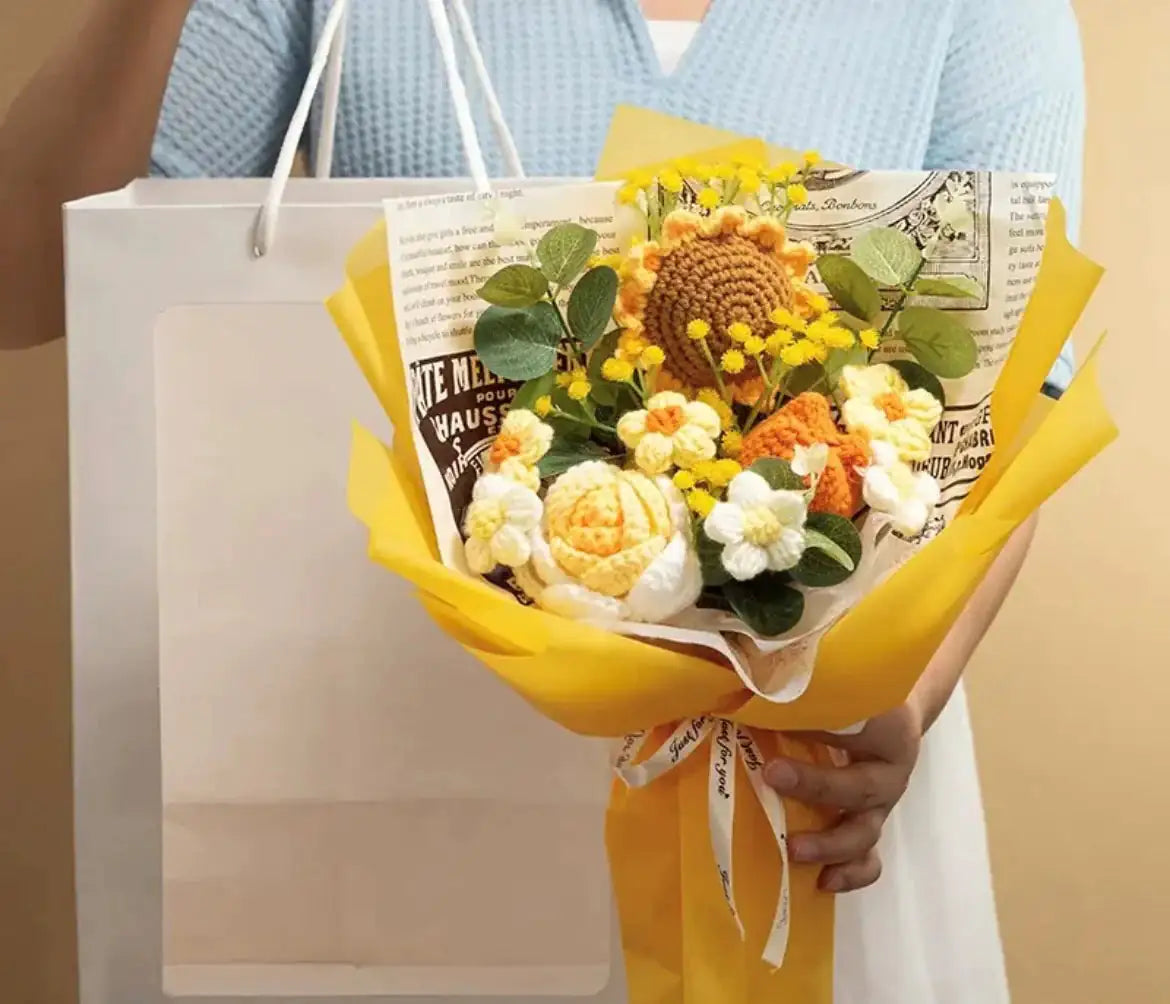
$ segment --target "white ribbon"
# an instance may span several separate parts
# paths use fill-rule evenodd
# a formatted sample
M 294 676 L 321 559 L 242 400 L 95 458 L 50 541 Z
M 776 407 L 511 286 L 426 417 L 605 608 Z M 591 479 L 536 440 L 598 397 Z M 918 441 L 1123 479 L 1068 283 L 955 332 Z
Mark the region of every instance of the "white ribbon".
M 708 810 L 712 847 L 726 901 L 741 937 L 746 935 L 736 903 L 732 870 L 736 766 L 737 762 L 743 763 L 753 791 L 763 810 L 776 840 L 781 860 L 780 891 L 770 933 L 763 952 L 763 959 L 777 969 L 783 965 L 788 943 L 790 919 L 790 875 L 786 816 L 782 799 L 763 779 L 764 759 L 749 730 L 729 721 L 708 716 L 702 716 L 681 723 L 657 751 L 641 763 L 633 763 L 650 735 L 644 731 L 626 736 L 614 760 L 614 771 L 632 789 L 646 787 L 690 757 L 709 737 L 711 742 L 708 788 Z

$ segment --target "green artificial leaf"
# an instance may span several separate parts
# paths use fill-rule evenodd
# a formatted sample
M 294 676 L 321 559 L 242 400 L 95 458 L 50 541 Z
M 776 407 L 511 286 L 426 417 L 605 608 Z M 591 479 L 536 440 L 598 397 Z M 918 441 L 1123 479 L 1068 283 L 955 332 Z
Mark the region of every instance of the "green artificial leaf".
M 758 634 L 765 637 L 773 637 L 789 631 L 799 623 L 804 611 L 804 595 L 789 585 L 789 578 L 785 573 L 766 572 L 747 582 L 730 581 L 723 587 L 724 593 L 734 612 L 746 625 Z
M 882 305 L 880 292 L 874 282 L 856 262 L 842 255 L 824 255 L 817 260 L 816 268 L 831 296 L 844 311 L 857 318 L 873 321 L 879 313 Z
M 549 291 L 548 282 L 544 275 L 536 269 L 524 264 L 513 264 L 505 267 L 490 277 L 478 292 L 479 297 L 493 305 L 509 308 L 523 308 L 531 306 L 544 298 Z
M 862 233 L 852 244 L 851 255 L 854 261 L 873 279 L 880 284 L 890 286 L 900 286 L 911 281 L 922 264 L 922 255 L 912 239 L 903 232 L 889 228 L 875 228 Z
M 598 243 L 599 235 L 594 231 L 574 223 L 566 223 L 554 227 L 543 236 L 537 245 L 537 256 L 544 274 L 549 281 L 560 286 L 565 286 L 574 280 L 584 270 Z
M 962 322 L 949 314 L 931 307 L 913 306 L 904 309 L 898 317 L 898 334 L 919 363 L 927 370 L 937 376 L 947 379 L 961 378 L 971 372 L 977 363 L 978 349 L 973 335 Z
M 519 309 L 491 306 L 486 309 L 475 326 L 474 339 L 475 350 L 485 368 L 501 378 L 512 380 L 530 380 L 548 373 L 555 364 L 557 347 L 563 335 L 554 306 L 545 300 L 526 308 Z
M 936 376 L 917 363 L 910 360 L 893 360 L 889 364 L 900 373 L 910 389 L 923 389 L 929 393 L 945 407 L 946 401 L 945 392 L 940 382 Z
M 764 478 L 772 489 L 779 490 L 804 491 L 807 487 L 804 479 L 794 473 L 788 461 L 780 458 L 765 457 L 755 461 L 748 469 Z
M 801 560 L 791 573 L 797 581 L 807 586 L 820 588 L 838 585 L 852 575 L 862 556 L 862 542 L 857 529 L 849 519 L 831 513 L 810 513 L 806 523 L 806 541 L 808 546 Z M 847 559 L 850 564 L 846 565 L 842 558 Z
M 602 337 L 611 321 L 618 291 L 618 277 L 616 271 L 607 266 L 599 266 L 585 273 L 573 290 L 568 302 L 567 317 L 569 328 L 587 351 Z
M 827 392 L 828 384 L 824 367 L 818 363 L 808 363 L 792 369 L 782 383 L 785 395 L 794 396 L 813 390 Z
M 696 528 L 696 550 L 702 572 L 702 578 L 705 586 L 722 586 L 731 580 L 731 576 L 726 570 L 722 562 L 722 554 L 724 546 L 710 539 L 700 523 Z
M 596 414 L 595 403 L 589 398 L 579 401 L 571 397 L 566 388 L 556 387 L 552 393 L 552 402 L 556 408 L 568 415 L 580 418 L 594 419 Z
M 558 476 L 577 464 L 588 461 L 613 459 L 611 455 L 600 445 L 589 440 L 568 439 L 557 436 L 554 440 L 549 450 L 537 465 L 542 479 Z
M 731 614 L 735 614 L 721 587 L 715 586 L 704 589 L 696 603 L 696 608 L 719 610 Z
M 837 390 L 844 367 L 849 365 L 858 366 L 866 366 L 869 360 L 869 350 L 859 343 L 847 350 L 835 350 L 831 352 L 824 366 L 828 393 L 833 393 Z
M 551 396 L 555 387 L 556 371 L 551 371 L 543 375 L 528 381 L 518 388 L 511 403 L 510 408 L 532 410 L 539 399 L 545 396 Z
M 872 328 L 879 327 L 876 323 L 861 319 L 845 311 L 838 311 L 838 324 L 856 333 Z
M 977 298 L 983 296 L 983 289 L 977 282 L 965 276 L 957 276 L 950 279 L 943 279 L 928 277 L 920 277 L 915 283 L 913 289 L 915 295 L 954 298 Z

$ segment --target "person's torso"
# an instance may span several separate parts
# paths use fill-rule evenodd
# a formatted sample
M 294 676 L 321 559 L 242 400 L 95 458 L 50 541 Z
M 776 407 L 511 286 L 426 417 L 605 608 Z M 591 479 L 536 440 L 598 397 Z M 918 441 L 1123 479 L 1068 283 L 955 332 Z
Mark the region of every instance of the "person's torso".
M 930 137 L 934 104 L 952 32 L 954 0 L 715 0 L 674 74 L 664 74 L 638 0 L 474 0 L 468 5 L 487 66 L 530 175 L 590 175 L 616 105 L 641 106 L 798 148 L 816 148 L 840 162 L 899 168 L 921 167 Z M 336 174 L 352 176 L 447 176 L 467 173 L 449 91 L 424 0 L 356 0 L 349 27 L 336 154 Z M 464 72 L 491 171 L 506 173 L 472 74 Z M 318 30 L 331 2 L 316 0 Z

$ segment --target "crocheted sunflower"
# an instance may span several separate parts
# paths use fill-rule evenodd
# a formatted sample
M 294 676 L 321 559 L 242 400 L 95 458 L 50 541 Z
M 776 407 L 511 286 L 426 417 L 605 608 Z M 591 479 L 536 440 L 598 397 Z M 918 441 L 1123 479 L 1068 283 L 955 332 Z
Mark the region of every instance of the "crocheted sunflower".
M 777 328 L 771 316 L 778 308 L 805 314 L 808 290 L 803 281 L 816 254 L 809 244 L 788 242 L 784 226 L 772 216 L 750 216 L 741 206 L 722 207 L 705 217 L 685 209 L 672 212 L 663 220 L 661 241 L 636 244 L 621 266 L 621 283 L 615 318 L 623 328 L 662 348 L 666 356 L 664 372 L 681 386 L 708 387 L 716 384 L 711 362 L 736 345 L 729 329 L 746 325 L 753 335 L 764 340 Z M 763 385 L 758 373 L 751 365 L 738 374 L 725 374 L 725 379 L 738 401 L 753 404 Z M 709 332 L 702 341 L 687 334 L 692 321 L 703 321 Z
M 844 433 L 834 422 L 828 399 L 821 394 L 806 392 L 793 399 L 750 431 L 744 438 L 739 461 L 745 469 L 761 457 L 772 457 L 793 460 L 796 445 L 807 446 L 822 443 L 829 446 L 829 459 L 818 484 L 810 510 L 831 513 L 850 518 L 863 507 L 862 476 L 858 471 L 868 464 L 870 456 L 868 437 L 863 433 Z

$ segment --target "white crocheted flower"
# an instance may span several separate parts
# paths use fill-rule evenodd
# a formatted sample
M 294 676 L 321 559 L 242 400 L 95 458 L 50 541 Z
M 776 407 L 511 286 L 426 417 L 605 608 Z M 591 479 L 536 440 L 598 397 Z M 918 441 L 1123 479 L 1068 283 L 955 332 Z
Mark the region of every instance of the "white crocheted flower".
M 530 533 L 539 525 L 543 507 L 540 499 L 534 491 L 498 473 L 487 473 L 478 479 L 473 490 L 473 499 L 465 516 L 465 553 L 469 568 L 479 574 L 488 574 L 498 565 L 516 567 L 525 564 L 531 557 Z
M 804 528 L 807 517 L 807 499 L 803 492 L 773 489 L 763 477 L 752 471 L 745 471 L 734 478 L 728 488 L 727 501 L 717 503 L 704 522 L 705 532 L 712 541 L 723 545 L 722 563 L 727 572 L 738 581 L 747 581 L 768 570 L 783 571 L 794 567 L 800 560 L 806 548 Z
M 917 536 L 924 528 L 940 498 L 940 489 L 936 480 L 923 472 L 915 472 L 899 458 L 897 451 L 890 443 L 877 441 L 872 444 L 873 463 L 865 469 L 863 477 L 863 494 L 866 502 L 872 509 L 890 515 L 895 530 L 909 537 Z

